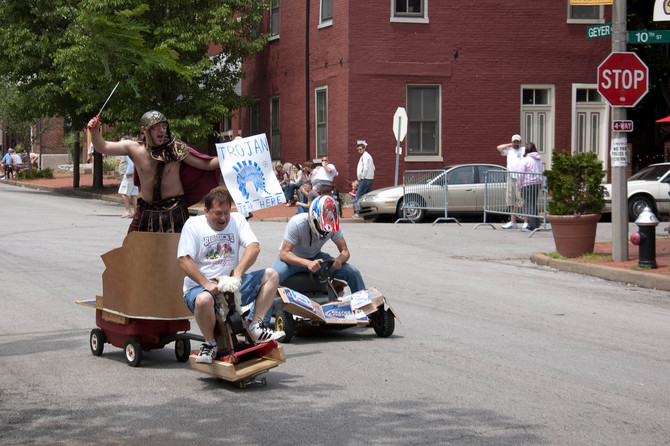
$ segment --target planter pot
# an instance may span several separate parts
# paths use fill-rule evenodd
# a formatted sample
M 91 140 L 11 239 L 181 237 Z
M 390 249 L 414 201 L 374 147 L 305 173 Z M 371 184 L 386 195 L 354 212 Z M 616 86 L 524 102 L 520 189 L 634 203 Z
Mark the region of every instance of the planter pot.
M 578 217 L 572 216 L 560 216 L 547 214 L 547 220 L 551 226 L 557 252 L 565 257 L 572 258 L 593 252 L 594 248 L 597 224 L 601 217 L 601 214 L 585 214 Z

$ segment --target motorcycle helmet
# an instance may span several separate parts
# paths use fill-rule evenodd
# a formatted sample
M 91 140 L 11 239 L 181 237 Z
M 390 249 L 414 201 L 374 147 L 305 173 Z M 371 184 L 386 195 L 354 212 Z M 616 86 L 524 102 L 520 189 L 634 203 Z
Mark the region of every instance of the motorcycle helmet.
M 330 233 L 339 231 L 339 215 L 337 205 L 333 198 L 327 195 L 321 195 L 313 200 L 309 207 L 309 224 L 312 231 L 317 237 L 322 237 Z

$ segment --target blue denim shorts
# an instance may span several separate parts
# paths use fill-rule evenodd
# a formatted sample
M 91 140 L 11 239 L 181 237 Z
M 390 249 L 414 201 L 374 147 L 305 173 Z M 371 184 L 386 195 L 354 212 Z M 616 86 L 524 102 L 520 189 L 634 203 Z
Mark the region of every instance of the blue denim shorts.
M 242 306 L 246 306 L 253 302 L 258 294 L 261 285 L 262 279 L 265 273 L 265 269 L 261 269 L 247 274 L 242 275 L 242 282 L 240 288 Z M 195 299 L 205 289 L 201 286 L 195 286 L 187 291 L 184 296 L 184 300 L 190 311 L 194 312 Z M 217 315 L 219 312 L 219 307 L 215 302 L 215 310 Z

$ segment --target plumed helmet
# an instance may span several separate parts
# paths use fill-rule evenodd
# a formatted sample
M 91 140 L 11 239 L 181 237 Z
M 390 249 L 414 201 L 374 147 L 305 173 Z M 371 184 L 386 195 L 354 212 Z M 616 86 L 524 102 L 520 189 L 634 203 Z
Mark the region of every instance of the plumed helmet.
M 321 195 L 313 200 L 309 207 L 309 224 L 314 234 L 318 237 L 324 236 L 331 232 L 335 232 L 339 231 L 339 214 L 337 205 L 335 201 L 331 196 L 325 195 Z
M 167 123 L 168 121 L 166 117 L 161 112 L 154 110 L 145 112 L 142 117 L 140 122 L 141 126 L 144 126 L 147 130 L 159 123 L 163 122 Z

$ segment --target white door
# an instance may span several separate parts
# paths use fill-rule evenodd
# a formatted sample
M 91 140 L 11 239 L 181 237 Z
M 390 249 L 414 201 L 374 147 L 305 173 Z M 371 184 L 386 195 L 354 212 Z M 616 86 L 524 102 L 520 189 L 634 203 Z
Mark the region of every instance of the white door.
M 609 117 L 607 104 L 594 86 L 585 86 L 575 85 L 573 89 L 573 101 L 574 107 L 572 131 L 572 147 L 573 153 L 580 152 L 595 152 L 600 160 L 603 162 L 603 167 L 606 171 L 608 167 L 608 149 Z

